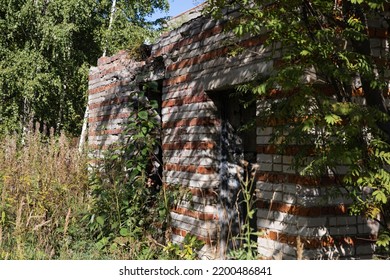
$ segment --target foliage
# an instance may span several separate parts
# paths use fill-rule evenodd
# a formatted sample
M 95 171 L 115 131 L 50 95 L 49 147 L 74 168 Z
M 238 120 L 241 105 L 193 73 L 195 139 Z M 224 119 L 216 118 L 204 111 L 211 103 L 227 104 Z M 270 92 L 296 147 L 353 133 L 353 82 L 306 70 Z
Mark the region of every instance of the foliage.
M 239 37 L 250 35 L 259 36 L 266 34 L 265 50 L 272 54 L 269 59 L 278 58 L 271 73 L 259 77 L 255 82 L 239 86 L 240 91 L 253 93 L 265 103 L 260 117 L 266 125 L 272 126 L 274 130 L 273 141 L 281 150 L 292 145 L 297 145 L 301 147 L 295 155 L 295 170 L 303 175 L 321 178 L 333 178 L 334 184 L 343 187 L 342 193 L 347 193 L 354 201 L 350 209 L 352 214 L 362 214 L 381 222 L 383 231 L 378 240 L 378 245 L 389 246 L 389 220 L 390 176 L 389 170 L 390 142 L 390 121 L 387 107 L 384 100 L 388 92 L 388 66 L 389 50 L 373 51 L 375 41 L 370 40 L 368 21 L 373 19 L 389 25 L 389 19 L 384 10 L 389 8 L 388 1 L 380 0 L 323 1 L 317 0 L 262 1 L 242 0 L 229 1 L 219 0 L 209 0 L 208 11 L 217 17 L 221 17 L 223 9 L 238 10 L 243 16 L 228 21 L 229 28 Z M 382 46 L 389 43 L 388 39 L 382 39 Z
M 151 104 L 140 94 L 137 103 L 132 105 L 138 110 L 129 120 L 128 131 L 124 135 L 131 132 L 128 144 L 108 152 L 103 161 L 96 162 L 92 168 L 87 153 L 80 154 L 75 142 L 63 134 L 55 137 L 53 129 L 48 132 L 38 125 L 23 137 L 15 135 L 0 139 L 0 259 L 196 259 L 198 249 L 203 243 L 189 234 L 181 245 L 170 242 L 169 213 L 171 206 L 179 201 L 183 195 L 180 189 L 163 187 L 159 184 L 155 184 L 156 178 L 150 175 L 150 160 L 156 156 L 156 149 L 159 145 L 159 138 L 150 136 L 158 132 L 159 122 L 155 108 L 157 104 Z
M 147 21 L 145 18 L 153 13 L 155 9 L 168 10 L 168 1 L 164 0 L 125 0 L 119 1 L 117 0 L 112 20 L 112 24 L 110 27 L 106 25 L 102 32 L 102 41 L 104 44 L 104 50 L 106 50 L 109 55 L 114 54 L 125 47 L 131 54 L 136 55 L 140 46 L 145 43 L 155 40 L 159 33 L 162 27 L 161 25 L 165 22 L 164 18 L 151 22 Z M 107 1 L 100 1 L 104 11 L 108 11 L 112 3 L 106 0 Z
M 134 103 L 129 105 L 134 109 L 134 114 L 129 117 L 128 123 L 123 135 L 123 144 L 108 150 L 101 161 L 97 162 L 93 170 L 93 202 L 91 213 L 88 217 L 90 230 L 97 242 L 100 251 L 115 250 L 119 247 L 127 251 L 127 257 L 135 258 L 156 258 L 155 252 L 162 253 L 162 249 L 167 239 L 167 226 L 169 222 L 169 210 L 176 190 L 168 190 L 159 183 L 158 173 L 151 175 L 158 166 L 158 152 L 160 148 L 159 140 L 159 117 L 156 111 L 158 104 L 147 99 L 143 94 L 139 93 L 134 99 Z M 154 244 L 158 244 L 156 250 L 152 251 L 149 245 L 139 247 L 133 246 L 136 240 L 154 240 Z
M 197 238 L 197 237 L 190 234 L 186 234 L 182 243 L 183 244 L 179 244 L 170 242 L 166 243 L 168 244 L 164 247 L 163 252 L 167 255 L 163 258 L 165 259 L 172 260 L 194 260 L 198 259 L 198 252 L 197 252 L 204 244 L 205 243 Z
M 111 1 L 105 0 L 98 1 L 90 0 L 38 0 L 34 1 L 20 0 L 0 0 L 0 134 L 28 129 L 28 123 L 33 120 L 54 128 L 58 131 L 65 130 L 75 135 L 79 133 L 85 108 L 88 79 L 88 70 L 106 50 L 110 54 L 120 49 L 137 47 L 153 34 L 154 25 L 145 21 L 145 16 L 150 14 L 156 9 L 167 9 L 167 0 L 117 1 L 117 8 L 112 26 L 108 29 Z
M 0 140 L 0 259 L 49 259 L 70 256 L 74 243 L 79 247 L 80 230 L 79 226 L 82 212 L 87 208 L 88 179 L 86 166 L 87 158 L 85 154 L 79 154 L 76 145 L 62 133 L 59 137 L 53 135 L 53 129 L 49 137 L 39 132 L 39 127 L 36 127 L 36 132 L 32 131 L 24 137 L 23 142 L 16 134 Z
M 243 219 L 238 236 L 234 237 L 233 244 L 235 244 L 232 250 L 228 252 L 229 258 L 237 260 L 253 260 L 261 258 L 257 252 L 258 247 L 257 238 L 259 234 L 256 228 L 253 227 L 252 223 L 256 217 L 255 202 L 256 204 L 255 181 L 255 174 L 256 170 L 255 166 L 251 166 L 246 162 L 244 166 L 245 170 L 244 174 L 239 176 L 240 184 L 241 188 L 239 197 L 243 197 L 237 203 L 237 208 L 242 208 L 240 204 L 243 204 L 243 211 L 246 215 L 241 215 Z

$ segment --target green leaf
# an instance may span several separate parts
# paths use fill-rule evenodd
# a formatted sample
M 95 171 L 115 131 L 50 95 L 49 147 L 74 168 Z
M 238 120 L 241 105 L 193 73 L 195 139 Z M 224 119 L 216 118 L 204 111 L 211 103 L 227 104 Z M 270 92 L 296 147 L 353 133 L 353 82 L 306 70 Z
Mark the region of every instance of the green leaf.
M 104 224 L 105 218 L 102 216 L 98 216 L 96 217 L 96 221 L 99 225 L 103 226 Z
M 127 228 L 121 228 L 120 231 L 120 235 L 124 237 L 129 236 L 130 233 L 129 232 Z
M 387 202 L 387 198 L 385 194 L 381 190 L 377 190 L 372 193 L 372 194 L 376 201 L 380 202 L 381 203 L 386 204 Z
M 351 3 L 356 4 L 356 3 L 359 4 L 363 3 L 364 0 L 350 0 Z
M 4 223 L 5 223 L 6 218 L 6 214 L 5 211 L 2 211 L 1 218 L 1 222 Z
M 157 109 L 159 107 L 158 104 L 157 100 L 152 100 L 150 101 L 150 105 L 153 109 Z
M 148 118 L 148 112 L 146 111 L 142 111 L 138 112 L 138 117 L 142 120 L 147 120 Z
M 328 124 L 332 125 L 339 124 L 343 121 L 342 120 L 338 115 L 333 114 L 329 114 L 325 116 L 325 120 Z
M 111 229 L 114 230 L 118 228 L 119 226 L 119 222 L 113 222 L 111 225 Z
M 148 128 L 144 126 L 144 127 L 141 128 L 141 133 L 142 131 L 143 135 L 147 135 L 148 131 Z
M 299 53 L 303 56 L 309 56 L 307 55 L 311 54 L 311 52 L 307 50 L 303 50 Z
M 390 237 L 389 233 L 383 233 L 379 234 L 376 244 L 379 246 L 386 247 L 388 247 L 390 244 Z

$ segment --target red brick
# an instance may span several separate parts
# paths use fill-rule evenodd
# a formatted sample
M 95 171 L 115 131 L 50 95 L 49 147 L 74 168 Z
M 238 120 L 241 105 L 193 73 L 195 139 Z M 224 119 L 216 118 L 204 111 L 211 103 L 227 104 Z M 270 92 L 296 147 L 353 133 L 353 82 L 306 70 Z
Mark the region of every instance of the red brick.
M 195 235 L 193 234 L 191 233 L 182 229 L 177 229 L 179 228 L 172 227 L 172 233 L 176 235 L 178 235 L 184 237 L 188 234 L 190 234 Z M 206 242 L 204 243 L 210 245 L 215 242 L 214 241 L 209 237 L 206 238 L 204 237 L 194 235 L 198 238 L 196 239 L 202 240 L 200 241 Z
M 121 85 L 121 82 L 119 81 L 111 83 L 110 84 L 98 87 L 93 89 L 89 89 L 89 95 L 92 95 L 97 93 L 104 92 L 108 90 L 113 88 L 118 87 Z
M 123 131 L 123 129 L 112 129 L 110 130 L 98 130 L 90 131 L 88 132 L 90 136 L 94 136 L 107 135 L 114 135 L 121 134 Z
M 129 97 L 121 97 L 123 98 L 116 97 L 112 98 L 112 99 L 97 103 L 93 103 L 89 105 L 89 110 L 90 110 L 103 107 L 105 106 L 121 104 L 127 103 L 129 101 Z
M 178 76 L 167 79 L 163 81 L 163 86 L 171 86 L 173 85 L 182 83 L 190 80 L 191 76 L 190 74 L 186 74 L 184 75 Z
M 335 206 L 326 206 L 306 207 L 298 205 L 284 204 L 286 203 L 272 201 L 272 202 L 267 201 L 259 200 L 256 205 L 258 209 L 266 209 L 271 211 L 275 211 L 303 217 L 316 217 L 328 215 L 338 216 L 339 215 L 344 215 L 348 214 L 347 205 L 342 204 Z
M 199 33 L 189 38 L 185 38 L 177 42 L 164 46 L 159 49 L 156 50 L 152 55 L 155 57 L 157 57 L 170 52 L 175 49 L 179 49 L 183 47 L 194 43 L 205 39 L 217 34 L 221 33 L 223 30 L 223 26 L 218 25 L 212 28 Z
M 186 208 L 182 208 L 177 206 L 173 208 L 172 211 L 179 214 L 191 217 L 201 220 L 206 221 L 218 220 L 218 216 L 216 214 L 210 213 L 205 213 L 193 210 L 190 210 Z
M 229 50 L 227 47 L 223 47 L 206 53 L 204 53 L 198 56 L 182 60 L 182 61 L 172 64 L 167 67 L 167 71 L 173 71 L 198 64 L 217 58 L 221 57 L 226 56 Z
M 120 113 L 118 114 L 113 114 L 96 117 L 92 117 L 88 118 L 88 123 L 94 123 L 99 122 L 112 120 L 117 119 L 127 119 L 130 115 L 130 113 Z
M 209 101 L 209 99 L 206 95 L 202 94 L 197 95 L 187 96 L 186 96 L 182 98 L 169 99 L 162 102 L 162 107 L 164 108 L 169 107 L 180 106 L 184 104 L 188 104 L 199 103 Z
M 259 229 L 260 234 L 261 233 L 260 237 L 283 243 L 287 244 L 293 247 L 297 247 L 297 241 L 298 236 L 304 249 L 319 249 L 322 247 L 331 247 L 335 245 L 339 246 L 343 245 L 352 246 L 360 244 L 370 244 L 376 241 L 370 236 L 365 235 L 359 236 L 334 236 L 312 237 L 308 237 L 300 236 L 278 232 L 271 231 L 266 229 Z
M 164 122 L 162 125 L 162 129 L 171 128 L 193 126 L 219 126 L 220 124 L 220 120 L 207 117 L 203 118 L 184 119 L 175 121 Z
M 216 172 L 216 171 L 214 168 L 210 167 L 198 166 L 194 165 L 190 165 L 184 166 L 186 165 L 172 164 L 167 164 L 164 166 L 164 170 L 171 171 L 177 171 L 194 173 L 203 174 L 212 174 Z
M 210 141 L 204 142 L 206 141 L 199 141 L 197 142 L 187 142 L 175 143 L 171 143 L 163 144 L 162 146 L 163 150 L 183 150 L 181 149 L 190 150 L 205 150 L 212 149 L 216 146 L 215 142 Z
M 373 27 L 369 28 L 369 37 L 372 38 L 384 39 L 388 39 L 388 30 L 384 28 L 371 28 Z

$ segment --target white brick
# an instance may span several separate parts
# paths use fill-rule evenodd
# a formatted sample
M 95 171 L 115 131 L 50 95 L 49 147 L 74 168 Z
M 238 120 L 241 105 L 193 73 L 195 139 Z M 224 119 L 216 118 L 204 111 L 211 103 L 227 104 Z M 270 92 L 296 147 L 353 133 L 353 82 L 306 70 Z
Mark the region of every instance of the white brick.
M 273 132 L 273 128 L 271 127 L 257 127 L 257 135 L 260 136 L 270 136 Z
M 269 154 L 258 154 L 257 157 L 257 162 L 260 163 L 272 163 L 273 161 L 273 156 Z
M 272 250 L 274 249 L 275 241 L 269 239 L 263 238 L 258 238 L 258 242 L 257 242 L 259 247 L 267 248 L 268 249 Z
M 296 248 L 291 246 L 287 244 L 284 244 L 282 249 L 283 253 L 291 257 L 291 259 L 296 259 Z M 284 259 L 290 259 L 286 256 L 284 256 Z
M 296 173 L 294 169 L 289 165 L 283 165 L 283 173 L 291 174 L 295 174 Z
M 337 226 L 337 217 L 329 217 L 329 225 L 332 226 Z
M 207 181 L 201 182 L 203 181 L 195 181 L 191 180 L 190 182 L 189 180 L 188 186 L 190 187 L 202 189 L 211 189 L 209 188 L 215 189 L 219 187 L 220 186 L 220 182 L 216 180 Z
M 177 121 L 175 120 L 188 119 L 198 118 L 207 117 L 212 117 L 216 115 L 214 113 L 209 111 L 205 111 L 201 110 L 202 111 L 197 111 L 179 112 L 166 114 L 162 115 L 162 122 Z
M 217 134 L 221 133 L 219 127 L 211 126 L 192 126 L 188 127 L 184 127 L 170 128 L 164 129 L 163 134 L 166 136 L 170 135 L 185 134 L 207 134 L 211 135 L 213 134 Z
M 209 205 L 204 205 L 196 203 L 192 202 L 194 201 L 181 200 L 178 204 L 179 207 L 184 208 L 191 210 L 198 211 L 204 213 L 213 214 L 217 214 L 217 210 L 215 206 Z
M 319 227 L 312 227 L 314 228 L 306 227 L 297 227 L 297 229 L 295 233 L 294 234 L 306 237 L 321 237 L 329 235 L 329 232 L 327 228 Z
M 187 104 L 184 104 L 180 106 L 175 106 L 163 108 L 161 113 L 162 115 L 169 114 L 177 113 L 181 112 L 182 113 L 187 112 L 204 110 L 215 111 L 217 110 L 216 105 L 211 101 L 207 102 L 203 102 Z
M 276 211 L 274 211 L 273 214 L 274 214 L 273 219 L 277 221 L 282 222 L 289 225 L 293 225 L 297 224 L 297 221 L 298 217 L 294 215 L 289 214 Z
M 184 237 L 179 235 L 172 234 L 172 242 L 178 244 L 182 244 L 184 241 Z
M 357 225 L 359 235 L 360 234 L 371 234 L 372 232 L 371 228 L 366 225 Z
M 356 248 L 356 254 L 359 255 L 371 255 L 374 251 L 374 245 L 358 245 Z
M 297 195 L 302 197 L 309 196 L 316 197 L 321 195 L 321 191 L 319 187 L 307 187 L 297 186 Z
M 270 229 L 274 231 L 284 231 L 286 226 L 282 223 L 278 221 L 269 220 L 265 219 L 258 218 L 257 221 L 257 226 L 261 228 L 266 228 Z
M 273 165 L 271 164 L 264 163 L 260 163 L 259 166 L 259 170 L 262 171 L 272 171 L 272 169 Z
M 216 235 L 217 227 L 217 223 L 214 221 L 202 221 L 188 216 L 182 215 L 172 212 L 171 211 L 172 225 L 172 226 L 176 228 L 180 228 L 193 233 L 193 234 L 198 235 L 205 237 L 214 236 Z
M 265 248 L 267 247 L 261 247 L 261 245 L 258 249 L 258 254 L 266 258 L 271 258 L 273 255 L 273 249 Z
M 357 224 L 357 220 L 355 216 L 345 216 L 343 217 L 337 217 L 337 225 L 343 226 L 344 225 L 355 225 Z
M 293 160 L 293 157 L 291 156 L 284 156 L 282 157 L 283 163 L 284 164 L 288 164 L 288 165 L 292 164 Z
M 276 172 L 282 172 L 283 170 L 283 165 L 279 164 L 274 164 L 273 167 L 273 171 Z
M 293 184 L 283 184 L 283 192 L 287 193 L 294 194 L 297 192 L 297 185 Z
M 163 152 L 163 156 L 166 157 L 172 157 L 176 156 L 181 157 L 203 157 L 216 159 L 217 157 L 217 155 L 215 151 L 211 150 L 166 150 L 164 151 Z
M 256 214 L 256 215 L 258 218 L 269 219 L 274 219 L 274 215 L 273 211 L 272 211 L 265 209 L 257 209 Z
M 268 144 L 270 143 L 271 137 L 269 136 L 258 136 L 256 139 L 256 143 L 259 145 L 263 145 Z
M 336 227 L 330 227 L 329 229 L 329 233 L 332 235 L 352 235 L 357 234 L 357 228 L 356 226 L 352 227 L 342 227 L 338 226 Z
M 282 163 L 282 156 L 280 155 L 273 155 L 273 163 Z
M 283 197 L 283 194 L 279 192 L 267 191 L 262 191 L 260 192 L 259 193 L 259 198 L 266 200 L 282 201 Z
M 296 196 L 291 194 L 283 194 L 283 202 L 289 204 L 295 204 L 297 200 Z
M 327 218 L 325 217 L 298 217 L 297 220 L 297 225 L 300 227 L 325 227 L 327 220 Z
M 297 204 L 303 206 L 309 207 L 314 206 L 321 206 L 326 205 L 326 203 L 320 196 L 319 198 L 315 197 L 297 197 Z
M 285 186 L 282 184 L 273 184 L 273 191 L 278 192 L 283 192 L 283 188 Z
M 268 183 L 260 181 L 259 180 L 256 184 L 256 186 L 259 190 L 260 192 L 263 191 L 270 191 L 274 190 L 274 185 L 272 183 Z

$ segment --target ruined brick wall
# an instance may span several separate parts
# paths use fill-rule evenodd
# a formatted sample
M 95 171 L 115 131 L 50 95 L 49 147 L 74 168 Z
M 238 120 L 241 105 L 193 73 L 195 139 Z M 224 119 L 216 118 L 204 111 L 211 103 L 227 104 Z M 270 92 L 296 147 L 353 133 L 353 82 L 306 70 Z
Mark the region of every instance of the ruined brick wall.
M 204 17 L 200 17 L 185 24 L 161 38 L 159 42 L 153 46 L 152 57 L 164 56 L 165 60 L 165 79 L 163 83 L 162 102 L 162 110 L 164 181 L 167 185 L 178 185 L 187 189 L 192 195 L 191 202 L 182 201 L 172 212 L 173 240 L 180 242 L 187 233 L 195 234 L 209 245 L 221 247 L 221 252 L 216 252 L 217 257 L 224 253 L 224 248 L 234 228 L 234 224 L 237 218 L 235 214 L 235 196 L 240 186 L 237 176 L 235 175 L 240 155 L 234 155 L 227 150 L 224 156 L 224 143 L 234 151 L 234 141 L 229 141 L 228 137 L 222 138 L 224 122 L 221 116 L 221 109 L 216 99 L 229 99 L 228 94 L 218 90 L 232 87 L 250 79 L 255 72 L 265 73 L 271 69 L 273 63 L 266 59 L 272 54 L 262 44 L 264 38 L 242 40 L 239 44 L 244 47 L 251 47 L 253 52 L 247 52 L 234 57 L 229 55 L 230 48 L 225 43 L 233 35 L 223 31 L 223 22 L 214 21 Z
M 186 234 L 190 233 L 207 242 L 204 251 L 216 258 L 223 257 L 238 224 L 239 216 L 236 207 L 240 185 L 240 178 L 244 173 L 242 160 L 246 159 L 246 152 L 255 153 L 252 163 L 257 166 L 256 181 L 257 209 L 255 225 L 256 230 L 263 233 L 257 240 L 259 251 L 266 258 L 296 259 L 298 251 L 302 251 L 302 257 L 311 259 L 330 258 L 367 258 L 372 256 L 372 242 L 367 241 L 375 231 L 375 226 L 360 217 L 349 216 L 346 209 L 349 202 L 342 198 L 331 199 L 326 196 L 329 184 L 321 184 L 314 180 L 300 176 L 290 169 L 293 153 L 277 154 L 270 141 L 273 128 L 259 121 L 255 131 L 244 139 L 237 131 L 237 119 L 245 117 L 235 99 L 229 97 L 234 90 L 234 86 L 252 79 L 254 73 L 267 75 L 278 58 L 278 54 L 263 46 L 265 37 L 245 38 L 236 43 L 248 50 L 235 56 L 230 56 L 229 41 L 235 39 L 232 34 L 224 31 L 224 22 L 201 16 L 164 35 L 153 45 L 150 58 L 145 62 L 133 62 L 124 51 L 113 57 L 100 58 L 97 68 L 91 68 L 89 94 L 89 143 L 97 155 L 107 146 L 119 140 L 121 131 L 131 110 L 126 105 L 133 94 L 139 90 L 139 84 L 146 80 L 162 80 L 161 100 L 163 168 L 163 181 L 166 187 L 180 187 L 188 192 L 187 197 L 172 209 L 172 237 L 175 242 L 181 242 Z M 377 23 L 372 40 L 378 46 L 372 52 L 377 52 L 388 41 L 382 37 L 383 26 Z M 253 118 L 268 105 L 258 101 L 253 111 Z M 157 68 L 150 66 L 157 61 L 162 61 L 164 65 Z
M 121 140 L 123 130 L 132 111 L 129 103 L 132 97 L 137 94 L 140 90 L 139 84 L 140 80 L 139 78 L 140 70 L 145 63 L 143 62 L 136 62 L 130 59 L 125 51 L 123 51 L 112 57 L 103 57 L 98 60 L 98 65 L 90 70 L 89 77 L 89 91 L 88 106 L 89 110 L 88 121 L 88 144 L 93 157 L 98 158 L 111 146 Z

